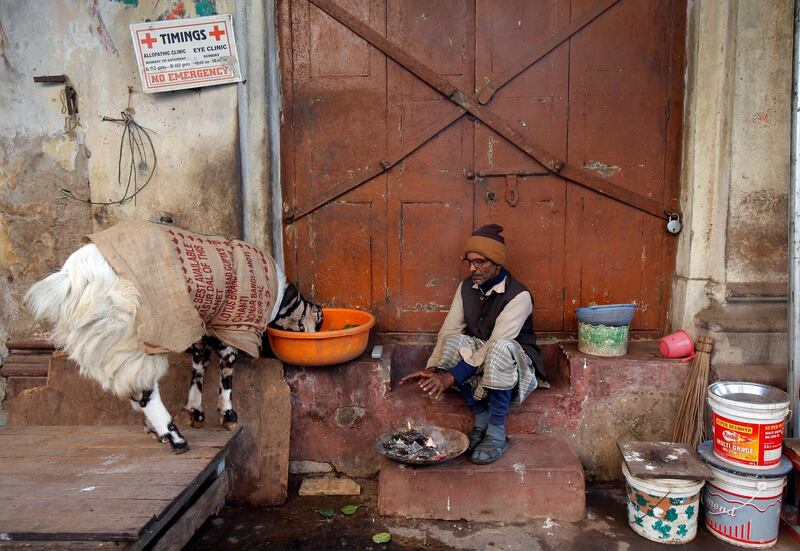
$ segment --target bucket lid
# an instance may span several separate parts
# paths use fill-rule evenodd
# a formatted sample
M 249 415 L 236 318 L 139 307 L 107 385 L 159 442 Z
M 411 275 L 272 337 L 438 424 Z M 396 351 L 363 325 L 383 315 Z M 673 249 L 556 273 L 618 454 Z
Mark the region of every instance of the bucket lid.
M 711 466 L 724 472 L 736 475 L 757 478 L 771 479 L 785 477 L 792 469 L 792 462 L 785 456 L 781 456 L 781 461 L 777 466 L 771 469 L 758 469 L 760 470 L 749 469 L 745 466 L 737 466 L 723 461 L 713 453 L 713 443 L 710 439 L 698 445 L 697 452 L 701 459 Z
M 720 381 L 710 385 L 708 391 L 710 396 L 734 406 L 747 407 L 757 409 L 777 409 L 789 406 L 790 399 L 787 393 L 775 387 L 756 383 L 742 382 Z

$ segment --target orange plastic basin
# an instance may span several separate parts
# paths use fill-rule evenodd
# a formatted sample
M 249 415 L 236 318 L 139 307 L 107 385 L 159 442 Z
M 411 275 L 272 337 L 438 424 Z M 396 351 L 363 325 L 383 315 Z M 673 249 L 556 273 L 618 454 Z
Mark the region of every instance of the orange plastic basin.
M 323 322 L 320 331 L 315 333 L 293 332 L 267 327 L 268 340 L 275 355 L 285 363 L 302 366 L 325 366 L 339 364 L 354 359 L 364 352 L 368 344 L 369 332 L 376 322 L 374 316 L 368 312 L 353 309 L 337 308 L 323 308 Z M 345 325 L 355 325 L 344 330 Z

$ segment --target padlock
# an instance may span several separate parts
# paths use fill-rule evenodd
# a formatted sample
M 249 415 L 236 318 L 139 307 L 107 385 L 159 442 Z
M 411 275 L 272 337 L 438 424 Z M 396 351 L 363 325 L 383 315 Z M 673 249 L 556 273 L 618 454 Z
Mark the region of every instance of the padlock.
M 677 234 L 682 230 L 682 225 L 678 214 L 670 214 L 667 221 L 667 231 L 672 234 Z

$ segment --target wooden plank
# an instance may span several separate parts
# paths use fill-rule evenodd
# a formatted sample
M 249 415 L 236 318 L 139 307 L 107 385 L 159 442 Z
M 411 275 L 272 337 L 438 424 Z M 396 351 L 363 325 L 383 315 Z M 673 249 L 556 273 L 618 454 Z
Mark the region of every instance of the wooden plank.
M 217 513 L 224 504 L 225 499 L 231 488 L 232 484 L 230 480 L 231 474 L 226 470 L 181 517 L 164 535 L 160 537 L 153 547 L 154 551 L 178 549 L 182 549 L 208 517 Z
M 2 512 L 3 531 L 12 541 L 39 540 L 72 541 L 135 541 L 140 533 L 141 527 L 151 520 L 151 515 L 136 517 L 129 515 L 125 511 L 95 512 L 88 514 L 75 512 L 58 516 L 41 509 L 33 512 L 24 510 L 16 512 L 6 510 Z
M 152 539 L 158 535 L 161 531 L 172 519 L 179 512 L 196 498 L 196 494 L 199 488 L 210 478 L 216 477 L 219 472 L 219 476 L 227 476 L 224 466 L 224 458 L 220 456 L 220 459 L 210 464 L 201 475 L 188 485 L 185 489 L 173 502 L 163 516 L 159 519 L 154 519 L 142 529 L 135 547 L 137 549 L 143 548 L 149 544 Z
M 232 441 L 239 432 L 207 430 L 192 431 L 193 450 L 175 457 L 162 444 L 142 436 L 140 427 L 115 427 L 17 427 L 0 433 L 0 478 L 0 533 L 7 533 L 12 540 L 39 541 L 100 541 L 133 542 L 155 534 L 169 522 L 221 468 Z M 138 444 L 127 447 L 132 438 Z
M 138 459 L 152 457 L 157 458 L 172 454 L 169 444 L 160 444 L 159 448 L 139 447 L 127 448 L 123 446 L 115 447 L 58 447 L 44 443 L 36 448 L 18 446 L 0 449 L 0 458 L 47 457 L 53 459 L 59 457 L 97 457 L 106 456 L 134 458 Z M 210 459 L 214 457 L 220 448 L 205 447 L 199 448 L 193 446 L 187 454 L 191 459 Z
M 713 476 L 710 467 L 701 460 L 693 448 L 688 445 L 670 442 L 618 442 L 618 446 L 622 454 L 626 465 L 633 476 L 644 479 L 663 478 L 693 480 L 710 480 Z
M 112 474 L 145 473 L 160 474 L 166 477 L 173 474 L 187 471 L 198 472 L 209 462 L 209 458 L 202 458 L 152 457 L 144 461 L 138 461 L 126 458 L 70 457 L 65 457 L 56 462 L 42 461 L 32 461 L 30 456 L 20 461 L 0 461 L 0 476 L 23 474 L 55 473 L 67 476 L 84 476 L 90 474 Z M 97 459 L 105 459 L 101 463 Z
M 42 482 L 40 477 L 33 477 L 22 482 L 15 479 L 9 483 L 5 481 L 0 485 L 0 500 L 14 500 L 19 498 L 36 499 L 69 499 L 75 501 L 93 501 L 99 499 L 172 499 L 181 492 L 194 476 L 192 475 L 179 483 L 176 479 L 170 484 L 164 484 L 162 477 L 152 476 L 147 478 L 126 476 L 124 480 L 125 484 L 121 486 L 119 476 L 115 476 L 104 483 L 81 479 L 72 483 L 63 481 L 57 477 L 47 481 Z
M 83 474 L 77 473 L 66 478 L 63 473 L 54 473 L 34 474 L 16 474 L 12 477 L 4 477 L 0 482 L 0 492 L 6 491 L 11 492 L 15 486 L 25 486 L 32 487 L 44 485 L 48 486 L 61 483 L 65 485 L 75 485 L 85 488 L 93 486 L 97 488 L 118 485 L 121 481 L 134 487 L 144 487 L 164 484 L 164 477 L 157 473 L 126 473 L 123 481 L 119 474 L 97 473 Z M 195 477 L 197 473 L 189 472 L 174 473 L 169 478 L 169 486 L 183 487 Z

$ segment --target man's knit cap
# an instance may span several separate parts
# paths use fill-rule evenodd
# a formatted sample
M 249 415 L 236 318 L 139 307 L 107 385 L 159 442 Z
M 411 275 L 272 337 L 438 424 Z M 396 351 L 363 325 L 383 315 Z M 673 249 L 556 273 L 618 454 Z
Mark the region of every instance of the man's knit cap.
M 465 256 L 470 252 L 478 253 L 495 263 L 502 266 L 505 262 L 505 242 L 504 237 L 499 234 L 503 231 L 503 227 L 497 224 L 487 224 L 475 230 L 467 240 L 464 249 Z

